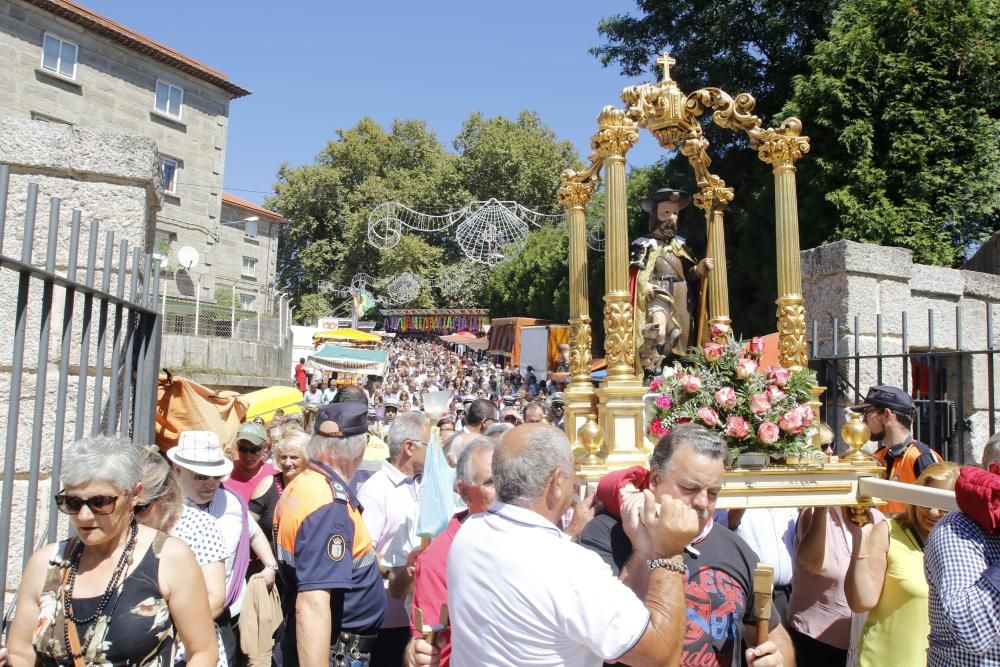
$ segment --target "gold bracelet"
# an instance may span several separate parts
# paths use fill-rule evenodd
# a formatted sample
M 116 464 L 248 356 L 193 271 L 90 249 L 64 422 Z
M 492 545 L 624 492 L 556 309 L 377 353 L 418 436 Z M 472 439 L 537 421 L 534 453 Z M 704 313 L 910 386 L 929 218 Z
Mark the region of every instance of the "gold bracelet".
M 872 555 L 870 554 L 858 554 L 860 555 L 851 554 L 850 558 L 853 560 L 860 560 L 867 559 Z

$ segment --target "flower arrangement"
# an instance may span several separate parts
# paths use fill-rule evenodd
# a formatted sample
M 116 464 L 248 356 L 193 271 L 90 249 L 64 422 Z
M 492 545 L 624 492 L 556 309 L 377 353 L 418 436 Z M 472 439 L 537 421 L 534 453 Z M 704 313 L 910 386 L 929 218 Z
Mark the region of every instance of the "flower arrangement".
M 655 397 L 650 400 L 648 434 L 655 442 L 681 422 L 694 422 L 723 434 L 734 458 L 744 453 L 763 453 L 772 459 L 815 458 L 819 453 L 807 440 L 816 414 L 807 402 L 810 398 L 810 388 L 815 385 L 815 373 L 806 369 L 794 371 L 778 366 L 761 369 L 760 364 L 765 348 L 764 339 L 756 337 L 746 341 L 728 339 L 728 328 L 712 326 L 712 339 L 701 348 L 691 348 L 690 354 L 651 382 L 648 389 Z

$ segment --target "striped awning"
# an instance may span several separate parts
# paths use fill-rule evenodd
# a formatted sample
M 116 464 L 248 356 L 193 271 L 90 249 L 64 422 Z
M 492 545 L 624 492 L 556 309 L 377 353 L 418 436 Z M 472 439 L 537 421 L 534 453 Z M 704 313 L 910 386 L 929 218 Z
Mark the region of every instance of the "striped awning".
M 308 362 L 315 367 L 337 372 L 384 376 L 387 362 L 387 352 L 382 350 L 375 350 L 342 346 L 331 343 L 327 343 L 308 357 Z

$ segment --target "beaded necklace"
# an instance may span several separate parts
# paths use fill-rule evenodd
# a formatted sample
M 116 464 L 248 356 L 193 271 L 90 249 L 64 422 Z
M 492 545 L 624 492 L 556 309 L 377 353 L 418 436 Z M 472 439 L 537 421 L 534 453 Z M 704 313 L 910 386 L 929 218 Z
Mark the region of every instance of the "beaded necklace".
M 62 590 L 63 613 L 64 617 L 63 630 L 65 648 L 71 659 L 83 658 L 94 637 L 95 632 L 88 632 L 85 641 L 81 646 L 80 653 L 75 653 L 70 646 L 69 623 L 76 625 L 83 625 L 94 622 L 103 614 L 130 565 L 137 541 L 138 525 L 134 514 L 131 520 L 128 539 L 105 591 L 99 599 L 95 612 L 87 618 L 79 618 L 74 615 L 72 608 L 73 589 L 84 546 L 82 542 L 78 542 L 68 562 L 68 572 Z

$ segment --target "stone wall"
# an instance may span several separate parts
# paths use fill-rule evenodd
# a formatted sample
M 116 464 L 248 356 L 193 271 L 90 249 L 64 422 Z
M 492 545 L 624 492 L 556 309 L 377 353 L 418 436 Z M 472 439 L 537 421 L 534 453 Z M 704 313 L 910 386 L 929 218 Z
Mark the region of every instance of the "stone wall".
M 13 448 L 0 447 L 0 470 L 13 458 L 13 479 L 0 479 L 0 488 L 13 484 L 13 509 L 10 517 L 0 517 L 0 521 L 10 521 L 7 591 L 17 586 L 26 533 L 28 507 L 35 506 L 35 539 L 45 533 L 52 491 L 53 450 L 59 438 L 68 447 L 79 432 L 89 435 L 95 413 L 104 406 L 94 402 L 94 376 L 100 309 L 96 301 L 90 305 L 90 345 L 86 357 L 81 357 L 86 300 L 78 293 L 67 310 L 66 290 L 57 286 L 47 293 L 42 282 L 32 278 L 27 281 L 27 299 L 19 293 L 20 273 L 0 267 L 0 380 L 0 404 L 6 409 L 0 422 L 0 443 L 5 443 L 12 429 L 17 429 Z M 0 119 L 0 163 L 11 167 L 3 254 L 20 258 L 24 231 L 28 183 L 38 184 L 39 196 L 30 262 L 36 266 L 45 266 L 49 235 L 50 197 L 61 198 L 54 271 L 65 276 L 69 266 L 72 209 L 80 209 L 82 222 L 78 250 L 77 282 L 85 282 L 91 222 L 98 222 L 95 285 L 100 285 L 104 275 L 104 249 L 107 230 L 115 233 L 115 252 L 109 277 L 112 292 L 116 292 L 121 279 L 128 289 L 133 274 L 128 270 L 122 277 L 117 273 L 118 242 L 122 240 L 144 251 L 150 247 L 160 202 L 159 175 L 156 145 L 148 138 L 28 120 Z M 15 319 L 19 306 L 27 310 L 19 401 L 11 393 Z M 108 398 L 111 343 L 109 339 L 102 388 L 103 399 Z M 64 337 L 68 341 L 63 392 L 60 386 L 60 368 Z M 91 367 L 83 397 L 78 393 L 83 363 Z M 38 488 L 31 489 L 31 470 L 38 472 Z M 111 333 L 116 309 L 111 307 L 108 320 Z M 49 338 L 41 336 L 46 313 Z M 47 348 L 47 360 L 39 358 Z M 60 408 L 60 393 L 66 402 Z
M 875 355 L 878 351 L 878 315 L 881 315 L 881 354 L 901 354 L 904 349 L 903 312 L 907 317 L 906 348 L 910 353 L 926 351 L 986 350 L 986 306 L 992 303 L 995 321 L 993 347 L 1000 348 L 1000 276 L 980 272 L 914 264 L 910 250 L 842 241 L 801 252 L 803 293 L 810 323 L 807 329 L 812 337 L 812 321 L 816 321 L 819 357 L 833 355 L 835 338 L 838 355 L 854 354 L 856 339 L 859 355 Z M 979 460 L 988 432 L 986 354 L 947 357 L 942 368 L 948 394 L 937 398 L 955 400 L 964 393 L 965 410 L 959 419 L 968 419 L 973 431 L 965 436 L 965 461 Z M 886 358 L 882 365 L 882 383 L 901 386 L 904 369 L 902 358 Z M 863 395 L 877 380 L 877 363 L 872 359 L 859 362 L 859 390 Z M 853 383 L 855 371 L 853 363 L 842 362 L 839 372 Z M 1000 406 L 1000 372 L 992 389 Z M 1000 353 L 993 357 L 1000 371 Z M 832 331 L 835 317 L 838 329 Z
M 291 356 L 291 335 L 284 336 L 284 344 L 279 346 L 254 343 L 226 338 L 165 335 L 161 347 L 161 367 L 180 373 L 183 368 L 188 374 L 197 373 L 201 378 L 195 380 L 219 388 L 238 389 L 249 387 L 258 388 L 278 384 L 285 385 L 290 382 L 289 367 Z

